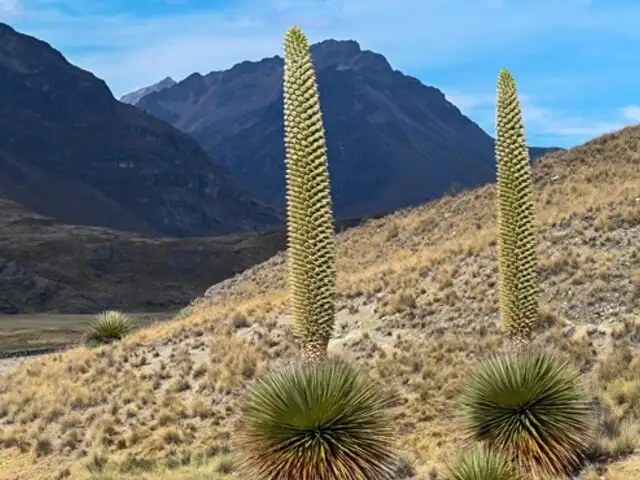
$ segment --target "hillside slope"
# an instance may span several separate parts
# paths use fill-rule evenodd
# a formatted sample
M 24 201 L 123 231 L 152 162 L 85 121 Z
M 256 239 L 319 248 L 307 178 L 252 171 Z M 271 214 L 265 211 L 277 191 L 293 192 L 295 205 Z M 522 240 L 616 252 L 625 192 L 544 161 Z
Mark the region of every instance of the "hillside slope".
M 68 225 L 32 212 L 21 205 L 0 199 L 0 313 L 54 312 L 69 313 L 91 313 L 112 307 L 128 311 L 164 311 L 181 308 L 203 292 L 212 282 L 223 280 L 269 257 L 284 248 L 285 239 L 283 230 L 252 232 L 215 237 L 174 239 L 143 236 L 133 233 L 103 228 Z
M 177 235 L 210 235 L 270 227 L 281 223 L 281 218 L 270 209 L 249 197 L 231 178 L 228 169 L 215 163 L 190 136 L 134 107 L 116 101 L 104 82 L 92 74 L 73 65 L 47 43 L 23 34 L 0 22 L 0 197 L 22 204 L 35 212 L 73 224 L 97 226 L 154 234 Z
M 3 465 L 0 478 L 55 478 L 55 474 L 85 479 L 88 467 L 94 472 L 117 468 L 119 479 L 133 479 L 135 471 L 156 471 L 153 479 L 195 478 L 198 471 L 230 472 L 233 468 L 224 452 L 232 445 L 238 418 L 236 404 L 247 381 L 296 354 L 286 308 L 284 256 L 279 255 L 229 281 L 213 286 L 193 308 L 171 323 L 146 329 L 123 343 L 94 350 L 80 349 L 31 361 L 0 375 L 0 461 Z M 400 450 L 423 476 L 461 449 L 457 391 L 465 372 L 501 343 L 497 315 L 494 186 L 488 186 L 375 220 L 338 236 L 339 310 L 335 336 L 329 352 L 362 362 L 373 374 L 402 395 L 394 413 Z M 542 303 L 538 340 L 564 352 L 585 372 L 602 409 L 602 432 L 591 459 L 607 466 L 608 480 L 626 480 L 640 477 L 640 461 L 633 454 L 640 434 L 640 216 L 640 126 L 593 140 L 585 145 L 544 157 L 535 167 Z M 157 465 L 183 466 L 183 477 L 162 474 Z M 592 468 L 581 477 L 586 480 L 599 477 Z M 214 463 L 210 470 L 200 464 L 209 457 Z
M 95 227 L 69 225 L 35 213 L 18 204 L 0 199 L 0 314 L 33 313 L 41 312 L 70 314 L 93 313 L 112 307 L 130 312 L 170 311 L 184 306 L 203 293 L 212 282 L 221 281 L 267 259 L 285 248 L 286 241 L 284 228 L 255 232 L 246 232 L 213 237 L 170 238 L 145 236 L 134 233 Z M 358 219 L 336 222 L 337 231 L 360 224 Z
M 383 55 L 362 49 L 357 42 L 328 40 L 312 46 L 325 122 L 335 212 L 338 218 L 359 218 L 422 203 L 452 190 L 482 185 L 492 180 L 494 175 L 493 139 L 445 98 L 442 92 L 392 68 Z M 228 167 L 237 181 L 260 200 L 278 209 L 284 206 L 284 154 L 282 112 L 282 89 L 283 59 L 276 56 L 256 62 L 244 61 L 225 71 L 215 71 L 203 76 L 196 72 L 173 86 L 144 96 L 136 103 L 140 108 L 190 134 L 220 162 Z M 532 157 L 540 156 L 546 149 L 532 149 Z

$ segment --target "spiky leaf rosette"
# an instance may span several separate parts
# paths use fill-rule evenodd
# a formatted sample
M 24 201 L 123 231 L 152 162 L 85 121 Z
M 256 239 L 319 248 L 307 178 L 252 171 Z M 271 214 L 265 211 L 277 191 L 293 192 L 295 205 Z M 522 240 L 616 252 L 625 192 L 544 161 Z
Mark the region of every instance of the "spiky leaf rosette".
M 477 447 L 458 458 L 454 464 L 447 467 L 444 478 L 447 480 L 523 480 L 514 467 L 507 459 L 500 454 L 491 451 L 485 447 Z
M 87 344 L 92 345 L 107 344 L 122 339 L 136 328 L 136 324 L 132 318 L 118 311 L 113 310 L 103 312 L 97 315 L 90 324 L 87 339 Z
M 302 31 L 295 26 L 286 31 L 284 42 L 284 115 L 286 162 L 288 243 L 288 279 L 295 330 L 303 348 L 305 357 L 310 360 L 318 360 L 325 357 L 328 343 L 332 335 L 335 315 L 334 297 L 336 281 L 334 231 L 327 156 L 317 84 L 308 42 Z
M 386 412 L 394 399 L 367 377 L 343 362 L 332 360 L 291 365 L 256 382 L 249 392 L 242 409 L 243 423 L 239 439 L 239 449 L 242 453 L 240 468 L 246 478 L 258 480 L 379 480 L 392 479 L 395 462 L 391 424 Z
M 552 353 L 536 350 L 523 350 L 518 354 L 493 357 L 472 373 L 464 388 L 461 400 L 469 433 L 473 439 L 485 442 L 489 448 L 503 454 L 514 462 L 522 472 L 538 475 L 566 475 L 571 473 L 582 463 L 585 452 L 593 438 L 593 410 L 579 373 L 566 362 L 556 358 Z
M 497 165 L 497 190 L 499 237 L 498 241 L 499 271 L 500 313 L 501 320 L 511 339 L 518 348 L 528 344 L 537 318 L 538 308 L 538 287 L 536 275 L 536 242 L 534 226 L 533 186 L 528 151 L 526 145 L 519 101 L 513 76 L 504 68 L 499 75 L 497 86 L 496 157 Z

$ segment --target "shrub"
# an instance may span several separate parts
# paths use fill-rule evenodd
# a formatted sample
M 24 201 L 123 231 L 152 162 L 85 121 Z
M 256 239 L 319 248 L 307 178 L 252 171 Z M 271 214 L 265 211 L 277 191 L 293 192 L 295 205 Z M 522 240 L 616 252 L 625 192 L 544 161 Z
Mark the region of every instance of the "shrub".
M 92 345 L 108 344 L 115 341 L 120 340 L 133 331 L 136 327 L 135 321 L 128 316 L 118 311 L 106 311 L 99 314 L 92 320 L 87 338 L 87 344 Z
M 242 412 L 244 423 L 239 443 L 244 455 L 239 465 L 246 477 L 264 480 L 356 480 L 371 479 L 381 480 L 394 478 L 396 459 L 393 449 L 391 421 L 384 413 L 395 398 L 382 392 L 376 384 L 345 363 L 331 360 L 319 362 L 295 364 L 257 381 L 246 397 Z
M 522 478 L 515 470 L 513 466 L 506 458 L 483 447 L 477 447 L 458 458 L 454 464 L 447 467 L 444 477 L 447 480 L 522 480 Z
M 581 465 L 588 447 L 594 436 L 594 413 L 578 371 L 548 352 L 527 350 L 511 356 L 496 356 L 487 361 L 477 370 L 472 373 L 463 391 L 462 403 L 470 436 L 512 460 L 520 471 L 548 475 L 568 475 Z

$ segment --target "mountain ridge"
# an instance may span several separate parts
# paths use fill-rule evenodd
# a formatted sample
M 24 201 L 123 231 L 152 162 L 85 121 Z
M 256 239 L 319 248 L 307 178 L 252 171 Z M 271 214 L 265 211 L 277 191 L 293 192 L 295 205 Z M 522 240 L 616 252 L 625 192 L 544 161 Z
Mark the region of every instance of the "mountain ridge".
M 286 244 L 282 229 L 257 232 L 245 232 L 213 237 L 173 238 L 144 235 L 134 232 L 95 227 L 71 225 L 37 214 L 14 202 L 0 199 L 0 314 L 23 314 L 46 313 L 80 314 L 95 313 L 108 309 L 118 309 L 131 312 L 154 312 L 180 309 L 204 292 L 214 279 L 221 281 L 282 250 Z M 30 339 L 30 343 L 44 341 L 45 336 Z
M 311 46 L 317 73 L 327 141 L 335 210 L 338 218 L 365 217 L 421 204 L 451 191 L 478 186 L 491 181 L 495 174 L 493 139 L 445 98 L 443 92 L 393 68 L 382 54 L 362 49 L 357 41 L 328 39 Z M 243 61 L 226 70 L 191 74 L 171 87 L 145 95 L 135 105 L 193 136 L 203 148 L 230 169 L 235 180 L 264 203 L 280 211 L 284 208 L 284 147 L 282 143 L 282 57 L 277 55 L 256 61 Z M 556 149 L 531 148 L 532 159 Z
M 282 217 L 275 211 L 250 197 L 231 177 L 227 168 L 217 163 L 189 136 L 135 107 L 117 101 L 104 81 L 87 71 L 73 65 L 48 43 L 17 31 L 8 25 L 0 22 L 0 125 L 0 196 L 24 205 L 35 212 L 72 224 L 100 226 L 155 235 L 210 235 L 273 227 L 282 222 Z

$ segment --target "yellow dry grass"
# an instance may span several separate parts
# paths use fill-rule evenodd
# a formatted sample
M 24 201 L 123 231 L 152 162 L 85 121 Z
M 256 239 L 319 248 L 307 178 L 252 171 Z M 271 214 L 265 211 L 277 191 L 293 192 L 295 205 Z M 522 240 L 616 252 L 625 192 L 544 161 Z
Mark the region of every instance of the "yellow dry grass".
M 297 354 L 286 309 L 284 257 L 280 255 L 226 284 L 208 298 L 201 299 L 176 320 L 145 329 L 120 344 L 91 350 L 82 348 L 29 361 L 0 375 L 0 479 L 94 478 L 224 478 L 233 471 L 233 433 L 237 425 L 237 403 L 248 381 Z M 338 236 L 338 319 L 330 353 L 356 359 L 401 395 L 402 401 L 394 412 L 399 451 L 412 462 L 418 475 L 429 475 L 463 446 L 456 400 L 461 379 L 475 363 L 502 343 L 497 317 L 494 188 L 489 186 L 376 220 Z M 640 434 L 640 204 L 640 126 L 599 138 L 567 152 L 554 153 L 540 161 L 535 168 L 542 304 L 537 340 L 565 353 L 586 375 L 601 406 L 601 434 L 593 453 L 608 463 L 585 470 L 582 478 L 636 478 L 640 463 L 634 454 Z

